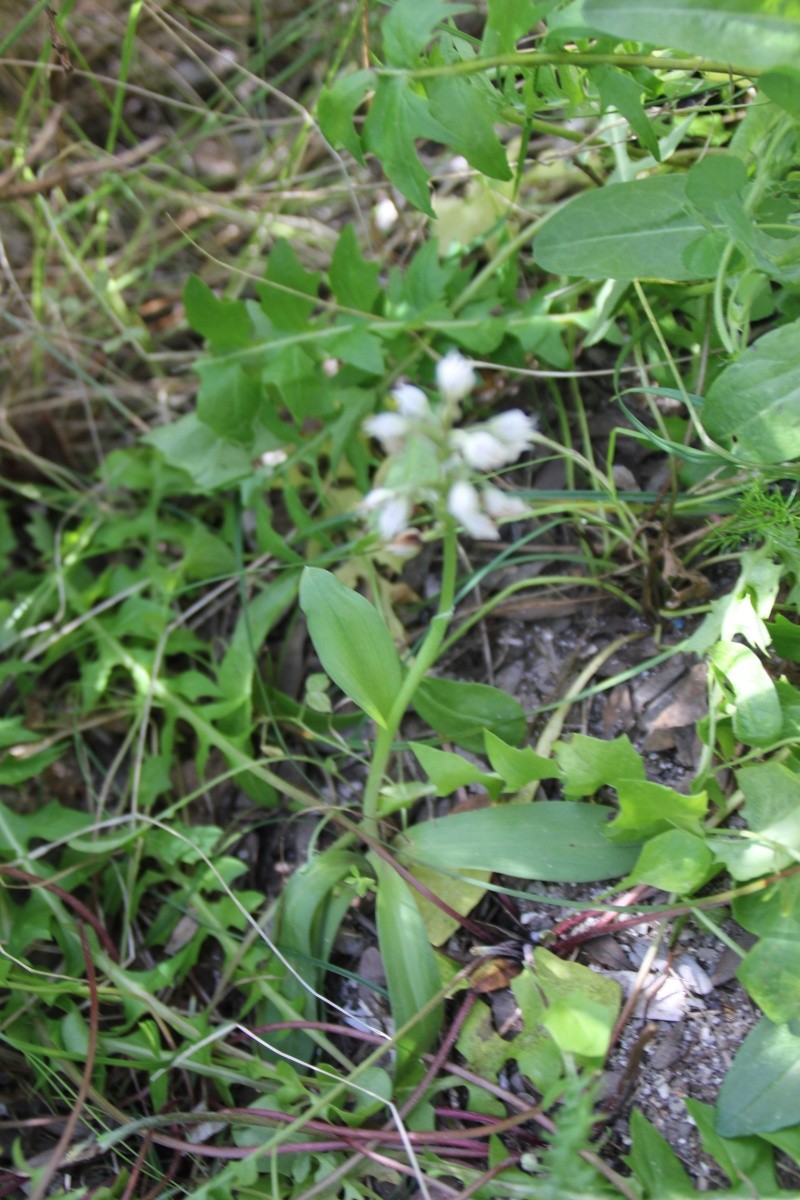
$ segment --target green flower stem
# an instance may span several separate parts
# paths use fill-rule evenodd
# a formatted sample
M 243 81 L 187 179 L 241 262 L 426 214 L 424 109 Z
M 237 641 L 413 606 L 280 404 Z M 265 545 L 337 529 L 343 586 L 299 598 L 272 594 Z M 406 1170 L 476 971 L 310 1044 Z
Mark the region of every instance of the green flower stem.
M 379 729 L 364 791 L 362 827 L 367 837 L 378 838 L 379 795 L 388 762 L 401 721 L 417 689 L 440 652 L 452 616 L 456 582 L 457 540 L 455 522 L 448 515 L 444 522 L 442 583 L 437 610 L 418 652 L 406 675 L 385 727 Z
M 644 67 L 653 70 L 673 70 L 719 74 L 754 79 L 763 74 L 766 68 L 738 65 L 694 55 L 679 56 L 650 53 L 601 53 L 564 51 L 546 52 L 534 51 L 516 52 L 415 69 L 384 67 L 374 69 L 377 76 L 402 76 L 416 80 L 448 75 L 466 75 L 508 66 L 533 68 L 552 65 L 573 65 L 589 68 L 599 65 L 609 65 L 627 68 Z

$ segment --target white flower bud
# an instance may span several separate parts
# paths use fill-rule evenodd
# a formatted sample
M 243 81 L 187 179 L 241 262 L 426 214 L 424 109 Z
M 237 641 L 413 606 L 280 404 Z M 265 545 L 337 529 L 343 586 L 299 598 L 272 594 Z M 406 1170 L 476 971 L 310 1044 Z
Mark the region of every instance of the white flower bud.
M 427 418 L 430 414 L 430 405 L 427 397 L 421 389 L 408 383 L 401 383 L 393 388 L 391 394 L 397 407 L 398 412 L 405 418 L 417 420 Z
M 457 448 L 464 461 L 476 471 L 494 471 L 510 462 L 508 447 L 486 430 L 478 428 L 474 430 L 458 431 L 459 436 L 454 439 Z
M 380 233 L 388 233 L 394 226 L 398 218 L 398 211 L 392 200 L 387 197 L 383 197 L 373 208 L 372 213 L 376 228 Z
M 437 363 L 436 374 L 438 388 L 443 400 L 451 402 L 457 402 L 464 398 L 476 385 L 477 381 L 472 362 L 461 355 L 459 351 L 452 349 Z
M 482 489 L 483 506 L 488 514 L 495 519 L 515 517 L 530 515 L 530 507 L 517 497 L 492 486 L 488 486 Z
M 363 428 L 368 435 L 381 442 L 385 451 L 389 454 L 395 453 L 402 449 L 409 424 L 401 414 L 390 412 L 384 412 L 368 417 L 363 423 Z
M 260 457 L 260 461 L 263 466 L 267 468 L 274 469 L 286 462 L 288 455 L 283 449 L 272 449 L 264 452 Z
M 470 535 L 476 538 L 487 540 L 498 540 L 499 533 L 495 525 L 480 508 L 480 498 L 476 489 L 470 484 L 464 481 L 457 481 L 451 488 L 448 496 L 447 505 L 448 510 L 459 522 Z
M 532 445 L 534 432 L 536 428 L 536 421 L 518 409 L 512 409 L 492 418 L 486 423 L 486 428 L 507 447 L 505 463 L 512 463 Z

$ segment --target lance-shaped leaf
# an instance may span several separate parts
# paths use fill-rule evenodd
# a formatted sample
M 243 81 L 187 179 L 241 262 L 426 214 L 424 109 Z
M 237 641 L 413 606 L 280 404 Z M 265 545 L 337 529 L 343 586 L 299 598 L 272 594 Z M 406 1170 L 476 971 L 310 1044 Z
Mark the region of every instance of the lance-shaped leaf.
M 402 683 L 403 673 L 399 658 L 387 628 L 376 609 L 362 596 L 341 584 L 330 572 L 308 566 L 303 572 L 300 588 L 300 605 L 306 617 L 311 638 L 323 668 L 343 693 L 379 724 L 384 726 Z

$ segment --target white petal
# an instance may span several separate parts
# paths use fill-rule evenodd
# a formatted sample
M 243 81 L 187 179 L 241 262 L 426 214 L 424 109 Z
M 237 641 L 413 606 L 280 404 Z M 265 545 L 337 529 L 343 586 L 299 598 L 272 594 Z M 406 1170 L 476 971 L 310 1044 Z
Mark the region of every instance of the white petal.
M 399 413 L 385 412 L 368 417 L 363 423 L 363 428 L 368 435 L 380 441 L 387 453 L 394 453 L 401 449 L 408 427 L 406 420 Z
M 460 523 L 471 536 L 481 539 L 494 540 L 499 539 L 499 533 L 494 524 L 480 508 L 480 498 L 476 489 L 470 484 L 464 481 L 459 481 L 452 486 L 448 495 L 447 506 L 448 510 Z
M 510 446 L 519 447 L 518 454 L 527 446 L 532 443 L 532 436 L 536 428 L 536 421 L 518 409 L 512 409 L 498 415 L 487 422 L 487 426 L 493 435 Z
M 380 508 L 377 513 L 377 529 L 383 541 L 390 541 L 406 528 L 410 514 L 410 506 L 406 498 L 401 496 L 395 496 Z
M 485 429 L 462 431 L 462 435 L 457 441 L 459 451 L 465 462 L 476 470 L 483 471 L 490 471 L 495 470 L 509 463 L 509 448 Z
M 496 519 L 530 515 L 530 508 L 520 499 L 498 488 L 489 486 L 483 489 L 482 495 L 484 508 L 490 516 Z
M 369 512 L 374 511 L 384 505 L 395 496 L 395 492 L 391 489 L 383 487 L 379 487 L 372 490 L 364 496 L 359 506 L 361 512 Z
M 411 419 L 420 419 L 430 416 L 430 406 L 427 396 L 420 388 L 406 383 L 401 383 L 392 389 L 391 395 L 395 401 L 398 411 L 403 417 Z
M 460 401 L 476 386 L 477 380 L 471 361 L 462 356 L 457 350 L 452 349 L 438 362 L 436 369 L 436 375 L 439 392 L 446 401 Z

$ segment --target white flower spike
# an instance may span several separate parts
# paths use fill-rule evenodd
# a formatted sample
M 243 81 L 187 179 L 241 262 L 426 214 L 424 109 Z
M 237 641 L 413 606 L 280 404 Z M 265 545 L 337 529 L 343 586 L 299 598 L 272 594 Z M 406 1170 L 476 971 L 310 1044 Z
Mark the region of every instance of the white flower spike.
M 457 403 L 465 397 L 476 385 L 478 381 L 474 371 L 472 362 L 461 355 L 459 351 L 452 349 L 439 361 L 436 367 L 436 376 L 438 389 L 443 400 L 452 403 Z

